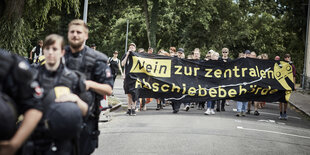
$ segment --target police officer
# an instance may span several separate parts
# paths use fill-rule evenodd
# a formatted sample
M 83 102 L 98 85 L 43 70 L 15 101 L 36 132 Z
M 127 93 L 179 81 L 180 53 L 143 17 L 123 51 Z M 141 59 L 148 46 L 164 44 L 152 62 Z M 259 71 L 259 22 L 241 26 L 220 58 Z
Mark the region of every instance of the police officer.
M 42 116 L 42 107 L 40 103 L 40 98 L 42 95 L 42 90 L 39 86 L 37 82 L 33 81 L 33 75 L 30 67 L 28 63 L 22 58 L 16 55 L 11 54 L 3 49 L 0 49 L 0 80 L 1 100 L 4 94 L 10 97 L 13 101 L 17 112 L 17 116 L 23 114 L 24 116 L 22 121 L 19 127 L 13 135 L 4 139 L 0 139 L 0 155 L 10 155 L 15 154 L 17 150 L 21 147 L 24 142 L 32 132 L 38 123 Z M 4 100 L 8 101 L 6 97 Z M 2 133 L 3 129 L 0 129 Z M 3 121 L 0 122 L 3 123 Z
M 86 120 L 85 126 L 82 131 L 80 138 L 80 149 L 82 155 L 91 154 L 98 145 L 98 138 L 99 134 L 98 125 L 100 111 L 99 109 L 100 101 L 103 95 L 111 95 L 113 86 L 113 77 L 110 69 L 107 64 L 107 56 L 99 52 L 84 45 L 84 43 L 88 38 L 88 27 L 83 21 L 79 19 L 75 19 L 69 23 L 68 28 L 68 39 L 70 46 L 65 48 L 66 52 L 65 57 L 66 66 L 72 70 L 76 70 L 86 75 L 86 87 L 87 93 L 80 95 L 81 99 L 85 101 L 89 106 L 90 115 Z
M 88 112 L 88 105 L 76 95 L 85 91 L 85 86 L 83 76 L 79 76 L 79 74 L 68 69 L 61 63 L 61 59 L 65 53 L 63 37 L 53 34 L 46 37 L 44 41 L 43 50 L 46 62 L 44 66 L 40 66 L 38 69 L 37 79 L 45 91 L 44 96 L 42 100 L 44 109 L 44 115 L 37 128 L 32 136 L 31 140 L 35 145 L 33 152 L 33 154 L 77 154 L 78 152 L 77 140 L 82 126 L 82 115 L 86 116 Z M 56 104 L 55 102 L 62 102 Z

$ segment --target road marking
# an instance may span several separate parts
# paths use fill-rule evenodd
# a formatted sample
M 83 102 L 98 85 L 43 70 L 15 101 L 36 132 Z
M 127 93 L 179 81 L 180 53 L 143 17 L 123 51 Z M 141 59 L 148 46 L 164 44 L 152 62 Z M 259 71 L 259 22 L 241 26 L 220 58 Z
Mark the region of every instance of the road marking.
M 301 138 L 310 139 L 310 137 L 306 136 L 304 136 L 292 134 L 279 132 L 274 131 L 262 130 L 257 129 L 245 128 L 241 126 L 237 126 L 237 129 L 246 130 L 253 131 L 264 132 L 277 134 L 290 136 L 297 137 Z
M 261 114 L 265 114 L 270 115 L 279 116 L 279 114 L 270 113 L 264 112 L 260 112 Z M 288 118 L 300 119 L 299 120 L 302 118 L 293 116 L 288 116 Z
M 279 114 L 270 113 L 264 112 L 260 112 L 258 113 L 264 114 L 276 116 L 279 116 Z M 300 120 L 302 119 L 300 117 L 292 116 L 288 116 L 288 118 L 292 118 Z M 237 109 L 233 108 L 233 111 L 236 112 L 237 112 Z

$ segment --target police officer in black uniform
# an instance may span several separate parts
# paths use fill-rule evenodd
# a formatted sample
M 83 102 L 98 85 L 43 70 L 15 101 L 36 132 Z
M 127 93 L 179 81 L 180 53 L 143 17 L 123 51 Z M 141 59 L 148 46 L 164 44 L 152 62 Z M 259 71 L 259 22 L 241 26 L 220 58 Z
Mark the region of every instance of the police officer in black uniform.
M 88 105 L 76 95 L 85 91 L 85 79 L 77 73 L 68 69 L 61 63 L 61 59 L 65 53 L 63 37 L 55 34 L 51 35 L 47 36 L 44 42 L 43 51 L 46 61 L 45 65 L 38 68 L 37 80 L 45 91 L 42 101 L 44 109 L 44 115 L 43 117 L 28 143 L 33 143 L 34 147 L 31 149 L 26 149 L 27 154 L 59 154 L 66 155 L 79 154 L 78 137 L 82 128 L 82 115 L 86 116 L 88 112 Z M 58 101 L 62 103 L 54 103 Z
M 23 120 L 17 130 L 16 126 L 9 128 L 12 132 L 4 138 L 1 135 L 0 141 L 0 155 L 10 155 L 15 154 L 35 128 L 42 116 L 42 111 L 43 109 L 40 102 L 40 98 L 42 95 L 42 90 L 39 86 L 38 83 L 33 80 L 33 73 L 28 63 L 22 58 L 16 55 L 11 54 L 7 51 L 0 49 L 0 80 L 1 100 L 7 103 L 11 103 L 10 108 L 16 110 L 16 116 L 23 114 L 24 115 Z M 4 127 L 2 126 L 0 130 L 1 134 L 4 133 L 5 128 L 10 126 L 9 124 L 5 124 Z M 1 111 L 4 109 L 0 109 L 0 114 L 5 114 L 9 115 L 9 111 Z M 0 124 L 5 122 L 0 117 Z M 17 123 L 13 121 L 14 125 Z M 17 117 L 14 119 L 15 121 Z M 11 107 L 14 106 L 14 108 Z
M 89 115 L 86 121 L 85 126 L 82 131 L 80 138 L 80 146 L 81 154 L 84 155 L 91 154 L 98 145 L 98 138 L 99 134 L 98 125 L 100 110 L 99 111 L 100 101 L 103 95 L 111 95 L 113 86 L 113 77 L 110 69 L 106 62 L 108 61 L 107 56 L 99 52 L 84 45 L 84 43 L 88 38 L 88 27 L 81 19 L 77 19 L 70 22 L 68 26 L 68 39 L 70 46 L 66 47 L 65 61 L 66 65 L 69 69 L 76 70 L 86 75 L 86 83 L 85 81 L 87 93 L 80 95 L 81 99 L 85 101 L 89 106 Z

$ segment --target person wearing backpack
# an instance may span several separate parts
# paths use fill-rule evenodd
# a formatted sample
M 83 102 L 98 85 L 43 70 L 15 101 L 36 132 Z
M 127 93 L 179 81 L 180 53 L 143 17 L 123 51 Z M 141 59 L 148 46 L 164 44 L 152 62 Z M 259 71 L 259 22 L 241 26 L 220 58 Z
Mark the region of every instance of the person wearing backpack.
M 113 56 L 114 57 L 110 57 L 108 61 L 109 66 L 110 66 L 113 77 L 113 78 L 114 83 L 117 76 L 119 70 L 120 71 L 122 76 L 123 76 L 122 68 L 121 67 L 120 60 L 118 58 L 118 51 L 114 51 Z
M 42 53 L 43 41 L 44 40 L 39 40 L 37 45 L 30 51 L 30 54 L 29 58 L 31 62 L 32 64 L 32 62 L 36 62 L 39 57 L 43 55 Z

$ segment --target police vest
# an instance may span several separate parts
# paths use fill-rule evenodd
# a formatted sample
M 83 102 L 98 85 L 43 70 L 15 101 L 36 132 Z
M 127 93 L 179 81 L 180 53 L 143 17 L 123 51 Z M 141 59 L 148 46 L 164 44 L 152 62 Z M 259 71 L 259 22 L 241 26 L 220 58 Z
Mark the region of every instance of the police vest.
M 11 138 L 14 134 L 16 130 L 17 113 L 16 109 L 15 104 L 11 98 L 1 92 L 0 93 L 0 140 L 6 140 L 11 139 Z
M 41 69 L 40 67 L 41 74 L 38 74 L 38 79 L 46 93 L 43 99 L 44 114 L 42 118 L 38 127 L 37 132 L 47 132 L 52 138 L 57 139 L 69 139 L 74 137 L 78 135 L 81 130 L 82 124 L 82 113 L 78 106 L 74 103 L 70 102 L 62 103 L 55 103 L 55 99 L 63 95 L 71 93 L 72 87 L 75 84 L 74 81 L 77 77 L 74 73 L 63 66 L 56 71 L 55 76 L 48 76 L 44 70 L 43 65 Z
M 103 61 L 106 63 L 108 59 L 108 57 L 104 54 L 98 51 L 92 49 L 87 46 L 85 46 L 83 50 L 80 52 L 84 52 L 83 53 L 79 53 L 79 56 L 75 57 L 73 56 L 69 56 L 69 54 L 66 54 L 65 57 L 66 65 L 69 69 L 76 70 L 85 74 L 86 78 L 86 79 L 90 80 L 93 78 L 92 75 L 93 69 L 95 65 L 96 61 Z M 69 46 L 68 46 L 65 48 L 67 52 L 70 51 L 71 51 Z

